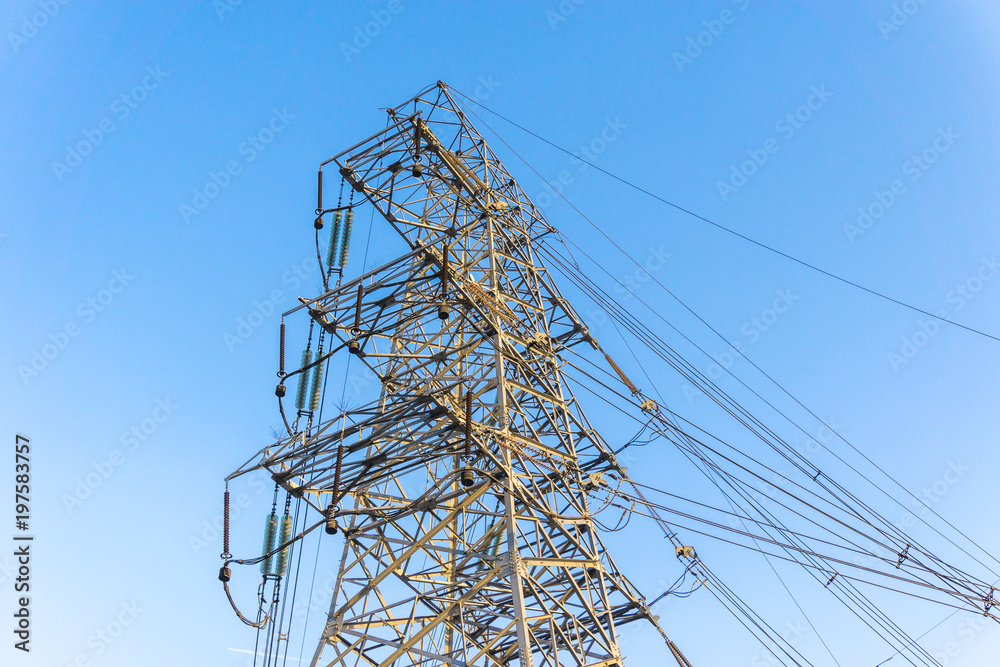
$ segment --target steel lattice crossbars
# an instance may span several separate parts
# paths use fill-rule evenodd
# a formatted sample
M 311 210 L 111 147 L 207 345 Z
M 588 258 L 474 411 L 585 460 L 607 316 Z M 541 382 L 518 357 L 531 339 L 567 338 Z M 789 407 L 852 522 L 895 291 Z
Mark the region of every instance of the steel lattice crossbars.
M 587 494 L 605 470 L 619 470 L 610 449 L 590 425 L 563 379 L 557 356 L 559 349 L 592 342 L 585 326 L 560 293 L 534 251 L 539 238 L 554 232 L 468 121 L 442 84 L 391 110 L 389 127 L 332 159 L 348 184 L 380 213 L 408 244 L 411 252 L 305 302 L 302 309 L 333 338 L 329 355 L 352 351 L 381 381 L 380 399 L 277 442 L 243 471 L 264 467 L 285 488 L 320 511 L 336 513 L 346 542 L 328 619 L 312 665 L 454 665 L 570 667 L 623 665 L 615 628 L 638 618 L 656 622 L 640 595 L 614 565 L 592 523 Z M 341 488 L 334 488 L 337 453 L 342 446 Z

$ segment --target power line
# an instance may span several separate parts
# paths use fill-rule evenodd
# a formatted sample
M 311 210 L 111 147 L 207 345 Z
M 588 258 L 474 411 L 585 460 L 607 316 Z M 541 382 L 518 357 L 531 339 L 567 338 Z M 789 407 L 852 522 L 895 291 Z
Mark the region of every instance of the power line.
M 955 321 L 897 299 L 821 268 L 813 264 L 795 257 L 774 247 L 754 239 L 673 202 L 615 174 L 606 170 L 560 146 L 501 114 L 487 107 L 473 98 L 451 88 L 464 98 L 511 125 L 562 152 L 631 188 L 677 210 L 747 242 L 835 280 L 895 304 L 1000 343 L 1000 337 L 988 333 L 970 326 Z
M 651 275 L 651 279 L 655 283 L 701 323 L 705 326 L 737 354 L 745 360 L 786 395 L 818 421 L 829 429 L 835 435 L 908 495 L 931 512 L 959 534 L 964 537 L 995 561 L 996 559 L 955 526 L 930 507 L 891 476 L 880 466 L 873 461 L 857 447 L 836 430 L 833 426 L 829 425 L 759 366 L 723 336 L 709 323 L 655 277 Z M 639 267 L 638 262 L 630 255 L 612 238 L 589 217 L 563 195 L 557 192 L 561 198 L 591 226 L 632 263 Z M 540 173 L 487 123 L 473 111 L 469 111 L 486 127 L 534 173 L 540 178 L 543 178 Z M 601 270 L 610 276 L 606 268 L 594 260 L 579 246 L 561 234 L 559 235 L 564 244 L 573 245 Z M 801 432 L 806 433 L 804 429 L 779 410 L 755 391 L 747 387 L 752 392 L 798 428 Z M 459 95 L 474 102 L 481 107 L 525 131 L 529 131 L 497 113 L 492 111 L 457 90 Z M 665 319 L 661 313 L 652 308 L 641 299 L 636 299 L 648 308 L 660 319 L 677 332 L 677 328 Z M 824 449 L 830 452 L 839 460 L 844 462 L 842 458 L 821 443 Z M 724 369 L 728 374 L 737 379 L 739 383 L 748 386 L 728 370 Z M 877 489 L 881 489 L 862 474 L 862 476 Z M 708 355 L 704 350 L 695 344 L 702 353 Z M 972 556 L 966 550 L 959 547 L 965 554 Z M 694 344 L 688 337 L 681 333 L 683 337 Z M 982 562 L 973 557 L 977 562 L 986 567 Z M 848 464 L 857 474 L 861 473 Z M 551 144 L 560 150 L 566 150 L 553 144 Z M 542 137 L 537 138 L 550 143 Z M 988 334 L 982 334 L 988 337 L 994 338 Z M 921 518 L 922 523 L 928 523 Z M 947 536 L 948 541 L 954 544 Z M 901 504 L 896 500 L 896 504 Z
M 556 268 L 572 280 L 609 313 L 613 321 L 626 316 L 632 320 L 621 322 L 636 338 L 729 413 L 770 446 L 775 446 L 764 437 L 768 434 L 779 442 L 795 457 L 802 459 L 785 441 L 751 414 L 710 379 L 699 372 L 688 362 L 678 355 L 658 336 L 634 315 L 625 309 L 577 267 L 572 266 L 550 250 L 542 249 Z M 788 396 L 915 501 L 923 506 L 994 561 L 997 559 L 906 488 L 837 431 L 823 420 L 739 350 L 732 348 Z M 808 436 L 805 429 L 728 369 L 723 367 L 724 371 L 801 432 Z M 824 449 L 901 508 L 906 509 L 904 505 L 834 451 L 822 443 L 818 443 Z M 639 302 L 707 357 L 711 358 L 705 350 L 678 329 L 642 299 L 635 297 Z M 992 569 L 920 516 L 916 518 L 995 575 Z M 606 269 L 583 249 L 565 237 L 565 242 L 573 246 L 598 268 L 610 277 Z M 868 510 L 868 506 L 834 482 L 829 480 L 839 489 Z M 890 530 L 909 543 L 914 541 L 888 523 Z M 724 341 L 725 339 L 686 305 L 678 301 Z M 803 459 L 804 464 L 819 472 L 818 468 Z M 753 423 L 767 433 L 752 428 Z M 675 295 L 664 287 L 665 291 L 676 299 Z M 733 410 L 744 416 L 740 418 Z

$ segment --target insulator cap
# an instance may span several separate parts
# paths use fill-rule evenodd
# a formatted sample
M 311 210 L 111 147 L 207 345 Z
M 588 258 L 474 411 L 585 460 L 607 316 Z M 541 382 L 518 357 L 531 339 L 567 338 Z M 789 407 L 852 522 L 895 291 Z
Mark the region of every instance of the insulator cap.
M 230 581 L 231 577 L 231 569 L 227 566 L 221 566 L 218 577 L 221 582 L 226 583 Z
M 317 216 L 314 222 L 314 225 L 315 229 L 319 230 L 323 228 L 324 224 L 324 222 L 322 216 Z
M 442 320 L 446 320 L 449 318 L 451 310 L 450 306 L 446 304 L 442 304 L 439 308 L 438 313 L 438 317 Z
M 475 483 L 474 470 L 467 468 L 462 471 L 460 477 L 461 483 L 465 488 L 471 487 Z
M 423 172 L 422 167 L 419 163 L 415 163 L 412 168 L 412 173 L 411 171 L 413 177 L 417 178 L 421 177 Z
M 286 388 L 284 384 L 279 383 L 276 387 L 275 391 L 275 395 L 280 398 L 284 397 L 286 393 Z
M 339 527 L 335 517 L 331 517 L 327 519 L 325 526 L 325 530 L 326 534 L 331 535 L 335 535 L 338 531 Z
M 356 355 L 360 353 L 360 345 L 357 339 L 351 339 L 348 343 L 348 349 L 349 353 Z

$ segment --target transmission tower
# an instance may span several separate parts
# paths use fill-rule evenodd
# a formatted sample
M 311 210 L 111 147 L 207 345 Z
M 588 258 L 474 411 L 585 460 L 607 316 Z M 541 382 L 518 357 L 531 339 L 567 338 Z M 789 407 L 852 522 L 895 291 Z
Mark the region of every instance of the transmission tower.
M 651 603 L 673 594 L 684 598 L 703 586 L 782 664 L 811 664 L 798 649 L 681 543 L 673 527 L 700 532 L 762 555 L 780 581 L 772 560 L 798 564 L 828 594 L 912 664 L 938 665 L 937 660 L 863 592 L 861 586 L 884 589 L 996 619 L 995 584 L 949 564 L 823 471 L 620 305 L 566 256 L 566 246 L 475 130 L 447 87 L 441 82 L 388 112 L 387 128 L 320 164 L 315 229 L 324 289 L 282 315 L 277 397 L 286 433 L 227 478 L 221 579 L 240 620 L 266 633 L 263 666 L 272 667 L 287 659 L 290 626 L 284 626 L 287 593 L 298 590 L 298 565 L 290 568 L 296 544 L 318 527 L 344 538 L 336 584 L 311 666 L 424 667 L 624 667 L 617 634 L 623 624 L 643 620 L 653 623 L 679 667 L 692 667 L 660 627 L 646 600 L 618 569 L 602 542 L 595 516 L 610 508 L 652 519 L 686 565 L 680 579 Z M 788 468 L 786 477 L 752 450 L 736 447 L 649 399 L 602 349 L 554 283 L 543 257 L 660 360 L 689 379 Z M 721 508 L 632 481 L 613 452 L 646 444 L 643 433 L 674 445 L 727 501 Z M 228 480 L 260 469 L 270 474 L 276 486 L 260 558 L 237 560 L 229 554 Z M 351 280 L 344 277 L 356 206 L 372 206 L 397 234 L 400 256 Z M 570 383 L 642 413 L 639 433 L 616 450 L 609 446 L 586 419 Z M 379 380 L 378 398 L 325 419 L 325 388 L 334 356 Z M 229 591 L 230 563 L 261 565 L 257 618 L 243 616 Z M 286 320 L 309 333 L 300 366 L 288 373 L 285 369 Z M 337 205 L 324 207 L 323 175 L 341 180 Z M 614 387 L 572 362 L 597 353 L 605 358 L 594 366 Z M 986 564 L 928 522 L 934 532 L 991 573 Z M 320 249 L 320 232 L 331 223 L 325 266 Z M 296 384 L 294 414 L 286 406 L 286 382 Z M 966 542 L 1000 565 L 994 557 L 934 512 Z M 859 479 L 874 487 L 872 480 L 831 450 Z M 888 474 L 837 434 L 884 476 Z M 676 508 L 675 503 L 694 503 L 694 512 Z M 285 492 L 283 516 L 278 509 L 280 490 Z M 690 590 L 680 588 L 688 576 L 695 578 Z M 642 489 L 662 495 L 647 500 Z
M 612 451 L 588 422 L 559 369 L 558 350 L 594 343 L 582 321 L 560 293 L 534 251 L 539 239 L 554 232 L 470 123 L 443 83 L 388 111 L 388 128 L 321 164 L 316 229 L 331 211 L 336 235 L 343 207 L 323 209 L 323 172 L 335 169 L 358 196 L 372 205 L 407 244 L 409 252 L 353 280 L 344 280 L 286 314 L 305 313 L 333 342 L 291 373 L 279 372 L 283 382 L 298 379 L 300 412 L 288 434 L 232 476 L 263 468 L 292 496 L 305 500 L 325 518 L 327 532 L 343 531 L 344 548 L 333 598 L 312 665 L 462 665 L 542 667 L 590 667 L 624 665 L 615 634 L 623 624 L 642 619 L 657 624 L 642 596 L 617 568 L 595 528 L 588 495 L 609 471 L 622 474 Z M 303 401 L 303 387 L 331 355 L 351 353 L 382 382 L 378 400 L 313 425 L 317 401 Z

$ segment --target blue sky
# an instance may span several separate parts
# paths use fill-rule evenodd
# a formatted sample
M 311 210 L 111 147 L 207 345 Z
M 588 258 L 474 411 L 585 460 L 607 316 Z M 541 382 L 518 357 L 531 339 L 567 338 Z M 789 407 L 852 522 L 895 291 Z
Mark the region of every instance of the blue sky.
M 101 3 L 8 1 L 0 12 L 0 146 L 0 269 L 4 439 L 22 433 L 32 439 L 33 653 L 24 657 L 3 642 L 4 663 L 121 665 L 244 664 L 254 636 L 234 618 L 215 578 L 221 547 L 212 526 L 221 510 L 222 478 L 268 442 L 279 419 L 273 401 L 278 312 L 316 289 L 311 222 L 317 164 L 383 127 L 385 109 L 440 79 L 571 150 L 586 148 L 596 164 L 727 226 L 840 275 L 972 327 L 1000 336 L 1000 274 L 998 82 L 1000 14 L 993 3 L 794 2 L 776 10 L 756 1 L 726 0 L 678 6 L 569 0 L 482 6 L 455 2 L 259 3 L 251 2 Z M 915 493 L 928 488 L 935 508 L 993 554 L 1000 550 L 993 490 L 997 465 L 999 344 L 861 293 L 734 238 L 624 187 L 506 125 L 486 120 L 550 182 L 566 171 L 564 193 L 641 264 L 655 259 L 654 276 L 749 357 Z M 662 622 L 694 664 L 756 664 L 759 648 L 710 597 L 699 595 L 661 607 Z M 508 167 L 556 225 L 623 282 L 634 269 L 482 127 Z M 798 627 L 801 615 L 750 555 L 707 542 L 697 548 L 731 586 L 763 606 L 776 626 Z M 677 563 L 657 541 L 633 531 L 608 540 L 612 551 L 649 589 L 677 575 Z M 950 651 L 949 665 L 983 665 L 1000 647 L 995 628 L 971 629 L 953 618 L 925 638 L 929 651 Z M 643 299 L 714 354 L 727 347 L 650 281 L 638 281 L 631 307 L 651 326 L 657 321 L 636 302 Z M 254 551 L 271 492 L 245 482 L 237 539 Z M 648 482 L 668 488 L 692 489 L 691 473 L 667 451 L 642 452 Z M 709 427 L 715 414 L 665 371 L 657 385 L 669 405 Z M 634 377 L 642 373 L 592 304 L 577 307 Z M 623 643 L 632 665 L 666 659 L 655 634 L 636 632 Z M 842 612 L 814 590 L 802 599 L 835 640 Z M 892 653 L 869 635 L 842 647 L 844 657 L 874 664 Z M 947 614 L 886 601 L 918 635 Z M 3 617 L 14 611 L 8 560 L 0 556 Z M 383 258 L 390 230 L 375 223 L 369 259 Z M 324 544 L 316 584 L 335 568 L 338 546 Z M 775 397 L 775 390 L 744 361 L 731 369 Z M 817 664 L 832 664 L 810 631 L 800 639 Z M 14 476 L 12 454 L 0 457 L 3 480 Z M 615 421 L 595 406 L 595 420 L 615 429 Z M 590 275 L 612 290 L 613 282 L 595 269 Z M 691 355 L 706 373 L 711 361 Z

